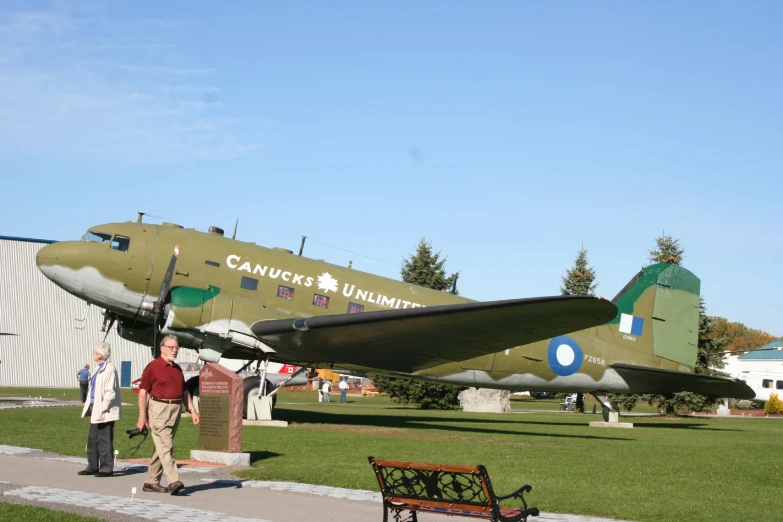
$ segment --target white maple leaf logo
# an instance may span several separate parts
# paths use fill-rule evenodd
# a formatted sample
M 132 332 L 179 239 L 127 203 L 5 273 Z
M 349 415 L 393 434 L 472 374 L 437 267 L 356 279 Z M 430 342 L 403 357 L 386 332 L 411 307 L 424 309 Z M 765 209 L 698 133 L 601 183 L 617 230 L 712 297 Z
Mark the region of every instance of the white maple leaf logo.
M 325 273 L 317 277 L 318 288 L 326 292 L 330 291 L 337 292 L 338 281 L 331 276 L 327 271 Z

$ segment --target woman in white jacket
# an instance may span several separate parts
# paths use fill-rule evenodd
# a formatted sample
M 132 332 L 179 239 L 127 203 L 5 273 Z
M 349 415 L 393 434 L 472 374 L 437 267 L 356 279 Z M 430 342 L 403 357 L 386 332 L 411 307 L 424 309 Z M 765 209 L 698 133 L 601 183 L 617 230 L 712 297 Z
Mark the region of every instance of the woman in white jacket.
M 112 363 L 108 362 L 111 352 L 109 343 L 96 343 L 93 349 L 93 357 L 96 363 L 96 368 L 90 380 L 87 396 L 81 417 L 89 416 L 91 424 L 88 437 L 87 452 L 88 461 L 87 468 L 77 473 L 79 475 L 94 475 L 98 477 L 105 477 L 112 476 L 114 463 L 113 434 L 115 421 L 119 420 L 121 415 L 121 402 L 119 382 L 116 370 Z

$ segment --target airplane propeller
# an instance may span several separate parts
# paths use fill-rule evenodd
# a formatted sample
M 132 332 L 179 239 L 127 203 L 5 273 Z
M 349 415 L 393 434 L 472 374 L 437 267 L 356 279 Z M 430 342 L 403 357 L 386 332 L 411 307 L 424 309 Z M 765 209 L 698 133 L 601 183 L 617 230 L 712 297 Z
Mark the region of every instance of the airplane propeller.
M 153 345 L 152 349 L 154 359 L 160 355 L 160 348 L 157 341 L 158 334 L 164 324 L 163 320 L 164 302 L 169 291 L 179 253 L 179 245 L 175 245 L 171 259 L 163 279 L 157 301 L 153 305 L 152 311 L 154 315 L 153 330 Z

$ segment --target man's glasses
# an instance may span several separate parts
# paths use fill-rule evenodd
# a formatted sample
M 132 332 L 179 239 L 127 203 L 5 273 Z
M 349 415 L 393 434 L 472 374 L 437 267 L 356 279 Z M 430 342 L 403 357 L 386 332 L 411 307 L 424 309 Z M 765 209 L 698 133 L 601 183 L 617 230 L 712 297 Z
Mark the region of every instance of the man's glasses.
M 177 345 L 172 346 L 168 345 L 162 345 L 162 347 L 171 348 L 179 348 L 179 346 Z

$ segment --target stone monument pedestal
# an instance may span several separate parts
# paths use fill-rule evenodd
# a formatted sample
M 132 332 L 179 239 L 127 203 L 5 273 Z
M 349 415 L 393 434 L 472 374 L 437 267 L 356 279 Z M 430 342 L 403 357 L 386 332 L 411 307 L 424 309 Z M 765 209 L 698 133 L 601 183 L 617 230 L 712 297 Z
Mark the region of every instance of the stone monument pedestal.
M 511 411 L 510 402 L 510 392 L 505 390 L 469 388 L 459 393 L 459 399 L 464 412 L 473 412 L 508 413 Z
M 598 421 L 590 422 L 588 426 L 593 427 L 620 428 L 624 428 L 628 429 L 633 428 L 633 423 L 619 422 L 619 412 L 611 412 L 611 410 L 608 414 L 609 422 Z
M 621 422 L 611 422 L 595 421 L 589 423 L 590 428 L 591 427 L 618 428 L 622 428 L 629 429 L 633 428 L 633 423 Z
M 717 409 L 716 414 L 719 416 L 729 416 L 731 415 L 730 410 L 728 404 L 728 400 L 725 400 Z
M 230 466 L 239 466 L 250 467 L 250 453 L 231 453 L 210 451 L 198 450 L 191 450 L 190 460 L 198 461 L 222 464 Z
M 250 453 L 242 453 L 242 429 L 244 393 L 244 379 L 233 372 L 217 364 L 209 363 L 202 368 L 199 375 L 199 411 L 200 415 L 199 434 L 199 450 L 191 450 L 191 458 L 194 460 L 219 463 L 230 465 L 250 465 Z

